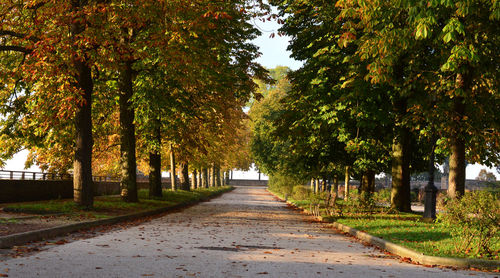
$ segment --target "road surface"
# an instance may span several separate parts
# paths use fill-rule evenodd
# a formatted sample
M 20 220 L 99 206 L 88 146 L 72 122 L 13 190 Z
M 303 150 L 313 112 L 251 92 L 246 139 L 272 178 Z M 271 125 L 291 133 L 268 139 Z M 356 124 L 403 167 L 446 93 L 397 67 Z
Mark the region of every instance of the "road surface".
M 352 239 L 314 222 L 312 218 L 287 207 L 283 202 L 276 201 L 263 187 L 237 187 L 237 189 L 209 202 L 205 202 L 179 212 L 169 214 L 135 226 L 112 230 L 89 238 L 74 240 L 62 245 L 51 245 L 38 252 L 31 252 L 28 256 L 16 258 L 4 257 L 0 263 L 0 272 L 12 277 L 350 277 L 466 277 L 499 276 L 480 272 L 423 267 L 402 262 L 371 247 L 366 247 Z

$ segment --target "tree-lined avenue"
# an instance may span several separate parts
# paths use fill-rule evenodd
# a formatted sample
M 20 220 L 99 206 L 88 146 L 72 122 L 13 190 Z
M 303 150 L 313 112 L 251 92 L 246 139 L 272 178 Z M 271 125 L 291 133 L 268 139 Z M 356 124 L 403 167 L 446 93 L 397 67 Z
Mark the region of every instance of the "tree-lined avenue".
M 9 269 L 9 277 L 139 277 L 143 276 L 164 277 L 387 277 L 466 277 L 472 274 L 482 275 L 482 273 L 423 267 L 402 262 L 370 247 L 366 247 L 352 239 L 323 226 L 310 217 L 288 208 L 283 202 L 279 202 L 262 187 L 244 186 L 211 201 L 125 229 L 119 229 L 90 238 L 75 241 L 62 245 L 51 245 L 40 252 L 16 259 L 7 259 L 1 263 L 2 269 Z

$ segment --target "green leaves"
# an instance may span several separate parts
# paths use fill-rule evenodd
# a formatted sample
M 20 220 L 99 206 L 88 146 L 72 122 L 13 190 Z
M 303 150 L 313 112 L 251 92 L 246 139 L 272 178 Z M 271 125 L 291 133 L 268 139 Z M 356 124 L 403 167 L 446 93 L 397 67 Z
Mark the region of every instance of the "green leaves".
M 446 26 L 442 30 L 444 34 L 443 39 L 444 42 L 447 43 L 457 40 L 457 34 L 464 35 L 465 35 L 464 27 L 462 23 L 456 18 L 451 18 L 448 22 Z
M 424 39 L 428 37 L 429 29 L 429 27 L 424 23 L 420 23 L 417 27 L 415 36 L 417 40 L 418 39 Z

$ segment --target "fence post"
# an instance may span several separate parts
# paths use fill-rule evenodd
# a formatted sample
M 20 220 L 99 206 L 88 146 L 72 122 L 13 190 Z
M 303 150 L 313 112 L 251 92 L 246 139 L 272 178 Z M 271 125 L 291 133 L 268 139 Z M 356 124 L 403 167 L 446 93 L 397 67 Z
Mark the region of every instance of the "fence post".
M 36 173 L 33 173 L 33 180 L 36 180 Z
M 13 171 L 10 171 L 10 178 L 12 181 L 13 177 Z
M 25 178 L 25 172 L 22 172 L 22 176 L 21 179 L 24 180 Z

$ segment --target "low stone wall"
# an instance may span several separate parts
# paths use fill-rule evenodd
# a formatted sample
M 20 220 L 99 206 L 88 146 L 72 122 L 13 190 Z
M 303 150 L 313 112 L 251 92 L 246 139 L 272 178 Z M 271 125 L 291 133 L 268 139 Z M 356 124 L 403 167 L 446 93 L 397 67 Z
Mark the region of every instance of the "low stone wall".
M 234 179 L 233 180 L 229 180 L 228 185 L 243 186 L 267 186 L 268 184 L 268 180 L 243 180 L 237 179 L 239 180 Z
M 35 201 L 57 199 L 68 199 L 73 198 L 73 180 L 0 180 L 0 203 Z M 109 195 L 115 195 L 120 193 L 120 182 L 94 182 L 96 196 Z M 137 183 L 139 189 L 149 189 L 149 181 L 140 180 Z M 170 188 L 170 181 L 163 179 L 162 184 L 163 188 Z
M 10 202 L 33 201 L 64 198 L 73 198 L 73 185 L 72 181 L 63 180 L 57 181 L 20 180 L 0 180 L 0 202 L 3 203 Z

